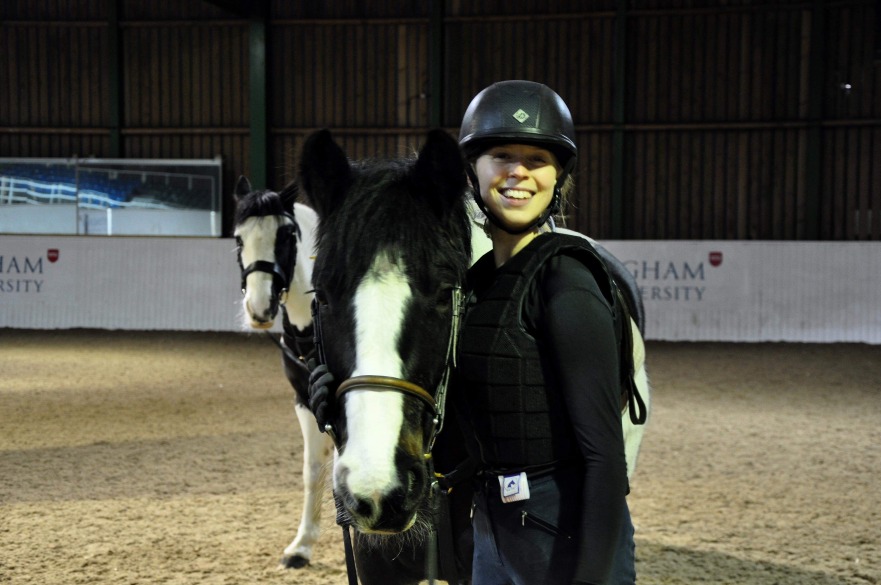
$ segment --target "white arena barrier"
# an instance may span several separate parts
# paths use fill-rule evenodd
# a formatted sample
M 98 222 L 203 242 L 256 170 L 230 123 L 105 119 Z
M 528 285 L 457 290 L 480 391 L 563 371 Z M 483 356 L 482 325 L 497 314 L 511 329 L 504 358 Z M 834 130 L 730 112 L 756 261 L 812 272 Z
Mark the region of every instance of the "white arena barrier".
M 646 338 L 650 340 L 689 341 L 732 341 L 863 342 L 881 345 L 881 242 L 655 241 L 602 241 L 635 275 L 645 302 L 647 315 Z M 82 328 L 146 330 L 243 331 L 240 316 L 240 278 L 232 239 L 198 238 L 52 236 L 0 236 L 0 328 L 58 329 Z

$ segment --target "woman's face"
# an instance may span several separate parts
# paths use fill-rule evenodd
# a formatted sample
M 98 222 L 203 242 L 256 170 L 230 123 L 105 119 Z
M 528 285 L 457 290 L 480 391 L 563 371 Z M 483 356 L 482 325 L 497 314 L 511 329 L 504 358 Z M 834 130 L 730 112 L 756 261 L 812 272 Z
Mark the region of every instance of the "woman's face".
M 523 144 L 509 144 L 492 147 L 479 156 L 475 162 L 475 171 L 480 187 L 481 197 L 488 211 L 510 228 L 516 229 L 528 226 L 550 205 L 557 178 L 561 170 L 554 155 L 549 151 L 538 146 Z

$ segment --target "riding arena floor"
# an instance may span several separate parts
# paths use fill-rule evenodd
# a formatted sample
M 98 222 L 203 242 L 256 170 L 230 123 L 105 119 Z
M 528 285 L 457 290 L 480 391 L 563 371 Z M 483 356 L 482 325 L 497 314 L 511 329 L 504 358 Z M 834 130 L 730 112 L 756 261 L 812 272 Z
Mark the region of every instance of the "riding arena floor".
M 298 571 L 279 568 L 281 552 L 294 536 L 301 509 L 302 440 L 293 410 L 293 394 L 283 375 L 278 350 L 264 334 L 137 332 L 80 330 L 42 331 L 0 329 L 0 583 L 17 585 L 128 584 L 345 584 L 342 536 L 333 522 L 331 495 L 325 496 L 325 528 L 311 565 Z M 881 582 L 881 346 L 858 345 L 687 343 L 648 343 L 648 364 L 653 387 L 653 409 L 629 499 L 636 528 L 639 585 L 867 585 Z

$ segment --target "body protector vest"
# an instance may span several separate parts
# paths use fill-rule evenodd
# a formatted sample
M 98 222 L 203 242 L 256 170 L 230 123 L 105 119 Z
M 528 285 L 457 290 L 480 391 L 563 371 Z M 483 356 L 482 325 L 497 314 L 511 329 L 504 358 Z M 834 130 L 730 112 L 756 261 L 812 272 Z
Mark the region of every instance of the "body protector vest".
M 521 318 L 523 303 L 535 276 L 545 262 L 555 255 L 564 254 L 577 258 L 592 273 L 603 295 L 613 310 L 620 360 L 624 360 L 632 372 L 632 347 L 621 347 L 630 334 L 629 313 L 602 259 L 585 238 L 559 234 L 540 236 L 498 269 L 494 270 L 492 253 L 486 254 L 471 270 L 465 318 L 460 339 L 458 363 L 462 391 L 457 393 L 457 400 L 468 400 L 468 408 L 460 408 L 474 438 L 470 448 L 486 468 L 495 471 L 501 470 L 539 468 L 573 460 L 578 456 L 578 448 L 562 397 L 546 384 L 536 341 L 524 328 Z

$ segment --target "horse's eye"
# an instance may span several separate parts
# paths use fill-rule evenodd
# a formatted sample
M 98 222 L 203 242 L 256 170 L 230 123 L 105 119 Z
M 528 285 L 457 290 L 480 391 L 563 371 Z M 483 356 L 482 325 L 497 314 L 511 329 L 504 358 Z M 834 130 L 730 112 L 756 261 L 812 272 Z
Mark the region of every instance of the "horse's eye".
M 450 309 L 452 298 L 452 287 L 441 287 L 438 291 L 435 300 L 435 307 L 438 312 L 445 312 Z
M 243 246 L 243 242 L 241 237 L 239 236 L 235 236 L 235 243 L 237 248 L 242 248 Z

